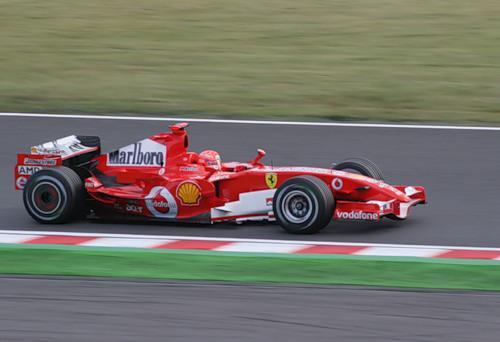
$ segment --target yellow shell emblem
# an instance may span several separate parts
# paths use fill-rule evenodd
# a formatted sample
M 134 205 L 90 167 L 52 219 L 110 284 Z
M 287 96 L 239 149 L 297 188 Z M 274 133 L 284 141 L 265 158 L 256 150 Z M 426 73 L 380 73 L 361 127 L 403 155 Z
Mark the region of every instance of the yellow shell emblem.
M 271 189 L 275 188 L 277 184 L 278 180 L 278 175 L 275 173 L 267 173 L 265 176 L 265 181 L 267 186 Z
M 201 192 L 199 187 L 196 183 L 190 182 L 185 182 L 180 184 L 177 188 L 176 194 L 178 199 L 180 200 L 182 205 L 198 205 L 200 201 L 201 197 Z

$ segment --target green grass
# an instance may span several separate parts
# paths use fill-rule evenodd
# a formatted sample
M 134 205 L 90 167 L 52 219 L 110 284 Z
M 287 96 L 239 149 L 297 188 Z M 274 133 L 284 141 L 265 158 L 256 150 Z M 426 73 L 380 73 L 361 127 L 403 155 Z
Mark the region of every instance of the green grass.
M 491 290 L 500 290 L 500 263 L 496 261 L 423 260 L 416 258 L 375 258 L 356 256 L 294 255 L 274 255 L 235 253 L 183 251 L 167 251 L 135 249 L 113 249 L 80 247 L 53 247 L 0 245 L 0 274 L 71 276 L 83 276 L 193 280 L 201 280 L 319 284 L 341 284 L 422 288 Z
M 354 0 L 189 0 L 183 1 L 137 0 L 45 0 L 0 0 L 0 111 L 175 114 L 195 116 L 234 116 L 303 118 L 345 120 L 445 121 L 465 122 L 500 122 L 500 2 L 492 0 Z

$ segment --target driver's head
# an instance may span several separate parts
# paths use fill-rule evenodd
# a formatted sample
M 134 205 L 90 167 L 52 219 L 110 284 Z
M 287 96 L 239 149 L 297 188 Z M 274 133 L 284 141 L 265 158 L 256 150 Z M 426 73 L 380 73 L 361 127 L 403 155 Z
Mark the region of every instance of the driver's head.
M 211 150 L 204 150 L 206 151 L 202 151 L 199 155 L 198 163 L 205 166 L 206 168 L 211 169 L 216 171 L 221 170 L 222 165 L 221 164 L 221 158 L 218 152 Z

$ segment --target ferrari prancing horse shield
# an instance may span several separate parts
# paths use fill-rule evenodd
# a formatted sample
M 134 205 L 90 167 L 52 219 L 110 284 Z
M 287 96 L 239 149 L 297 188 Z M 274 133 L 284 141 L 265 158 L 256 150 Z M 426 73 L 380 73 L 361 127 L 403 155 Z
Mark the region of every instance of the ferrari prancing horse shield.
M 278 175 L 275 173 L 267 173 L 265 176 L 265 181 L 267 186 L 271 189 L 275 188 L 277 184 L 278 179 Z

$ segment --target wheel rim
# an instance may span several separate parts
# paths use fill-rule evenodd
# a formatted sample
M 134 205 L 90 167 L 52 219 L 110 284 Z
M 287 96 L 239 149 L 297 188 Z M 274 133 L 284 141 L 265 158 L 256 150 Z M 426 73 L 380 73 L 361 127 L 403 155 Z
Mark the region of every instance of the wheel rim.
M 285 217 L 288 221 L 293 223 L 298 224 L 305 222 L 311 217 L 312 213 L 313 206 L 311 198 L 307 194 L 302 191 L 296 190 L 292 190 L 285 195 L 283 199 L 281 208 L 283 213 Z
M 33 189 L 32 193 L 31 200 L 35 208 L 39 212 L 44 215 L 48 215 L 52 214 L 58 210 L 60 206 L 61 202 L 61 193 L 58 187 L 52 183 L 48 182 L 39 182 Z

